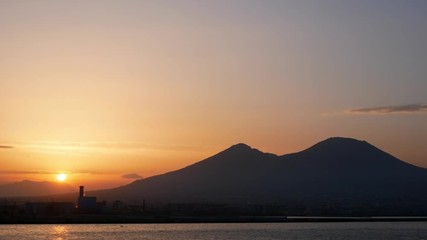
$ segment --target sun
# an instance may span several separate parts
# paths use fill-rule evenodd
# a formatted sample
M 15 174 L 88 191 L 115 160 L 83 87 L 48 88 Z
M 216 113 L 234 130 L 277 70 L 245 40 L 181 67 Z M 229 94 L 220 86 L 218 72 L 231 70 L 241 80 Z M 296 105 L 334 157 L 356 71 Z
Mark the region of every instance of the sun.
M 66 174 L 62 173 L 56 175 L 56 179 L 60 182 L 64 182 L 66 180 L 67 176 Z

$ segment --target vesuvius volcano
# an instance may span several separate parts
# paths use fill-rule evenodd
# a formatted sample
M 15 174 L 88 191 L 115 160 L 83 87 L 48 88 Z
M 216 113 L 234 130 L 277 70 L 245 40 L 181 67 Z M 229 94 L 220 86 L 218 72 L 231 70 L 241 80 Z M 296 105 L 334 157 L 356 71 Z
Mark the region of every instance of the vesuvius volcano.
M 312 204 L 335 203 L 341 206 L 370 206 L 381 207 L 422 208 L 427 200 L 427 170 L 404 162 L 364 141 L 347 138 L 340 138 L 336 137 L 322 141 L 303 151 L 281 156 L 269 153 L 265 153 L 244 144 L 237 144 L 211 157 L 179 170 L 156 176 L 136 181 L 128 185 L 108 190 L 92 192 L 102 199 L 110 200 L 137 201 L 146 200 L 151 202 L 198 203 L 275 203 L 280 204 L 297 203 Z

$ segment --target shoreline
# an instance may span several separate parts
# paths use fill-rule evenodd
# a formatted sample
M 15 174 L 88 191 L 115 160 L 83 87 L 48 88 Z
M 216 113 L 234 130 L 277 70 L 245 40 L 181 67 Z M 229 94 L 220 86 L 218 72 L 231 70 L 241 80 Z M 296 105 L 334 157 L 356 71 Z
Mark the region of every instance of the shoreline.
M 0 219 L 0 224 L 84 224 L 146 224 L 191 223 L 287 223 L 310 222 L 404 222 L 427 221 L 427 216 L 413 216 L 391 217 L 383 216 L 361 217 L 333 217 L 311 216 L 212 216 L 214 217 L 206 216 L 134 216 L 112 215 L 71 215 L 73 216 L 49 217 L 25 218 L 7 218 Z

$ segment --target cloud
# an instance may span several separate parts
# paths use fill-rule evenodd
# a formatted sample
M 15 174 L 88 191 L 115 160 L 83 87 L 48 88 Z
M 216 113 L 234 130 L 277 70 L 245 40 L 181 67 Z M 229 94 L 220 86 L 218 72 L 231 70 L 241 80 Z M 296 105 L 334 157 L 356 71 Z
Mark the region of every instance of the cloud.
M 122 178 L 129 179 L 142 179 L 143 177 L 136 173 L 129 173 L 131 174 L 126 174 L 122 176 Z
M 411 104 L 407 105 L 387 106 L 380 107 L 364 108 L 351 109 L 346 111 L 347 114 L 364 114 L 375 115 L 396 114 L 408 114 L 423 113 L 427 113 L 427 104 Z
M 33 151 L 44 153 L 64 153 L 76 155 L 87 155 L 92 154 L 95 152 L 101 152 L 110 151 L 114 152 L 157 151 L 173 151 L 194 152 L 198 152 L 215 148 L 217 146 L 195 145 L 183 145 L 179 144 L 175 145 L 149 144 L 142 142 L 78 142 L 44 141 L 40 142 L 24 143 L 26 142 L 14 143 L 13 145 Z
M 13 171 L 0 171 L 0 174 L 8 174 L 15 175 L 13 174 L 25 175 L 29 174 L 30 175 L 40 174 L 43 175 L 58 174 L 58 171 L 42 170 L 21 170 L 15 171 L 11 170 Z M 65 171 L 65 173 L 70 174 L 104 174 L 104 173 L 96 171 Z
M 32 174 L 30 175 L 37 174 L 49 174 L 58 173 L 56 172 L 51 171 L 37 170 L 31 170 L 25 171 L 25 170 L 23 171 L 0 171 L 0 174 Z
M 13 146 L 1 145 L 0 144 L 0 149 L 8 149 L 13 148 Z

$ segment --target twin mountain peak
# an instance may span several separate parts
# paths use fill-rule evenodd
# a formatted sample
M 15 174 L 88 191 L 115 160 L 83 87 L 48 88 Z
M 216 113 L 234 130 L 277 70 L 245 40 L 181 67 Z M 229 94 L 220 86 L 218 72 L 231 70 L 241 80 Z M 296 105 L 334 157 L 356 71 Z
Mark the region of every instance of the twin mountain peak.
M 376 203 L 383 201 L 401 201 L 405 199 L 412 199 L 418 203 L 427 200 L 427 192 L 423 190 L 427 184 L 427 170 L 404 162 L 364 141 L 347 138 L 334 137 L 322 141 L 303 151 L 279 156 L 271 153 L 264 153 L 245 144 L 239 143 L 213 156 L 179 170 L 140 180 L 119 188 L 96 192 L 97 195 L 109 200 L 118 199 L 130 200 L 143 199 L 154 201 L 191 202 L 243 202 L 247 201 L 264 203 L 269 202 L 310 201 L 327 201 L 331 199 L 348 199 Z
M 332 137 L 318 143 L 307 149 L 297 153 L 287 154 L 281 156 L 270 153 L 265 153 L 244 143 L 238 143 L 219 153 L 203 161 L 211 161 L 215 160 L 220 161 L 238 161 L 244 163 L 245 161 L 256 160 L 274 160 L 272 159 L 287 161 L 285 160 L 299 159 L 300 162 L 305 161 L 310 161 L 319 164 L 323 163 L 328 164 L 335 163 L 354 164 L 358 163 L 371 164 L 372 167 L 379 166 L 382 164 L 394 164 L 398 163 L 410 165 L 375 147 L 367 142 L 350 138 L 336 137 Z M 330 168 L 334 166 L 326 166 Z
M 90 196 L 96 196 L 102 200 L 112 201 L 119 200 L 131 202 L 145 200 L 149 202 L 200 203 L 240 203 L 244 202 L 261 203 L 276 203 L 285 204 L 299 202 L 338 202 L 342 204 L 365 204 L 375 206 L 383 204 L 390 206 L 399 206 L 403 203 L 413 206 L 425 205 L 427 201 L 427 192 L 425 188 L 427 184 L 427 169 L 421 168 L 402 161 L 364 141 L 347 138 L 333 137 L 320 142 L 300 152 L 283 155 L 277 155 L 263 152 L 242 143 L 237 144 L 204 160 L 178 170 L 136 181 L 127 185 L 112 189 L 89 192 Z

